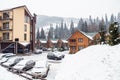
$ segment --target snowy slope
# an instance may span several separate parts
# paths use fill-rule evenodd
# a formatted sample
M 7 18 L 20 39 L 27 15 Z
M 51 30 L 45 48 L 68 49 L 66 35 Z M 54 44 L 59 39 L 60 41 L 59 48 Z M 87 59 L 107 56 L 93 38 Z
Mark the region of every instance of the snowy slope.
M 55 78 L 55 80 L 120 80 L 120 45 L 114 46 L 110 47 L 112 46 L 104 45 L 95 45 L 97 46 L 92 46 L 80 51 L 77 53 L 73 55 L 68 55 L 64 61 L 61 65 L 61 69 L 57 72 L 57 74 Z

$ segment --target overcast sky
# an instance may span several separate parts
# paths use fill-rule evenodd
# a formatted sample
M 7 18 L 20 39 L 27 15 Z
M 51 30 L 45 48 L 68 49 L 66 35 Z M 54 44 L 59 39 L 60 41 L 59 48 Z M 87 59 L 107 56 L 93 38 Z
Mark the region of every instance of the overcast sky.
M 0 10 L 1 10 L 5 9 L 19 6 L 24 5 L 26 5 L 32 14 L 33 13 L 34 13 L 42 15 L 56 16 L 69 17 L 75 17 L 80 18 L 80 17 L 84 18 L 88 18 L 90 14 L 91 15 L 93 16 L 91 17 L 101 17 L 105 15 L 107 13 L 109 17 L 112 13 L 115 15 L 117 15 L 118 12 L 120 12 L 120 0 L 1 0 L 0 5 Z

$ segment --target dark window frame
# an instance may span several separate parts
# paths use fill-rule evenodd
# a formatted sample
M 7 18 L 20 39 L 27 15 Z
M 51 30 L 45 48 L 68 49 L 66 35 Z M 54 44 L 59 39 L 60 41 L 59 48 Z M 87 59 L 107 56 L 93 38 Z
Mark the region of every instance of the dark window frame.
M 24 37 L 25 42 L 27 39 L 27 34 L 25 32 Z

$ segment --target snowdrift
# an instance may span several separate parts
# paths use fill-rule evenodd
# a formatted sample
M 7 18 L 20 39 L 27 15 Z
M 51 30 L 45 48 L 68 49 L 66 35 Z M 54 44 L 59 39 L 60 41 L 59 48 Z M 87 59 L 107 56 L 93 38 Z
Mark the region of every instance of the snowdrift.
M 120 45 L 113 46 L 105 45 L 94 45 L 96 46 L 92 46 L 78 52 L 78 53 L 71 55 L 66 56 L 66 57 L 61 65 L 61 67 L 59 71 L 58 71 L 56 76 L 55 79 L 56 80 L 120 80 Z

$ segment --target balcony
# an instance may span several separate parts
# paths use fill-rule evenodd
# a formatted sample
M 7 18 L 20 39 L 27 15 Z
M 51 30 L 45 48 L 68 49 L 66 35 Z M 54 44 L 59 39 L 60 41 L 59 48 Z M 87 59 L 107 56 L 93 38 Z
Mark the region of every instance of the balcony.
M 14 29 L 6 28 L 1 28 L 0 26 L 0 31 L 12 31 Z
M 1 39 L 0 42 L 12 42 L 12 40 L 6 39 Z
M 72 46 L 76 46 L 77 44 L 77 42 L 69 42 L 69 45 Z
M 7 39 L 0 37 L 0 42 L 11 42 L 12 40 Z
M 0 20 L 12 20 L 12 18 L 8 17 L 4 18 L 0 17 Z
M 13 18 L 13 16 L 8 14 L 3 14 L 3 16 L 0 16 L 0 20 L 12 20 Z

